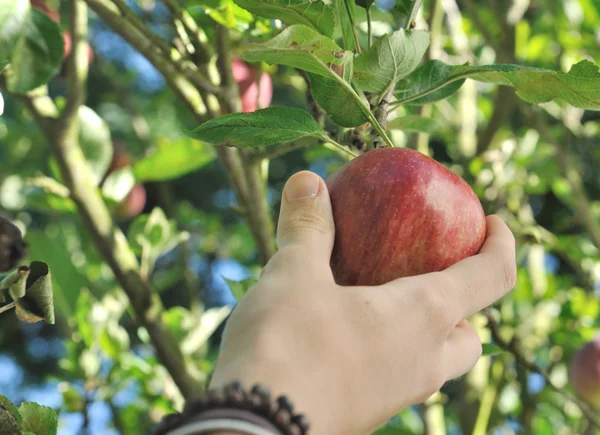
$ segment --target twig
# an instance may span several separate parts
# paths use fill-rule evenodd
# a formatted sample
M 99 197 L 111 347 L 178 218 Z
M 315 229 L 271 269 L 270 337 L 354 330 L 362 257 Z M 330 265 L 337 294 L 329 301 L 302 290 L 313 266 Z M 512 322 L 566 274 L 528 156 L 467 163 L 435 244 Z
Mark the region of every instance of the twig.
M 1 307 L 0 308 L 0 314 L 11 309 L 15 308 L 16 304 L 16 302 L 14 301 L 10 303 Z
M 563 389 L 555 384 L 547 371 L 535 363 L 526 358 L 515 345 L 514 342 L 507 342 L 500 336 L 499 327 L 491 313 L 487 311 L 486 315 L 488 322 L 488 326 L 490 330 L 494 343 L 504 350 L 508 352 L 514 356 L 517 362 L 530 371 L 538 374 L 542 376 L 547 384 L 554 390 L 560 394 L 566 399 L 577 404 L 585 416 L 596 425 L 600 425 L 600 418 L 591 408 L 588 404 Z
M 165 3 L 172 13 L 183 25 L 196 51 L 196 58 L 199 64 L 207 64 L 211 57 L 211 54 L 206 43 L 207 43 L 207 39 L 202 30 L 197 25 L 194 19 L 189 14 L 187 11 L 181 9 L 178 5 L 176 0 L 165 0 Z

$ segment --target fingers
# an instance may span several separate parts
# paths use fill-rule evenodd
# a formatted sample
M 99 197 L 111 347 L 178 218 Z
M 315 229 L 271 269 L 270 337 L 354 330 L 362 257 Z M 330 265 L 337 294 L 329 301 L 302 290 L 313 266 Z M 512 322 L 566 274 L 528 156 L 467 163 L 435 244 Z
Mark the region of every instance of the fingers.
M 513 234 L 503 221 L 497 216 L 488 216 L 487 221 L 487 238 L 478 254 L 461 261 L 441 272 L 424 276 L 425 280 L 431 279 L 437 288 L 435 290 L 447 304 L 448 309 L 453 309 L 452 315 L 456 321 L 466 318 L 495 302 L 513 288 L 516 282 L 516 268 L 515 240 Z
M 482 345 L 477 333 L 467 321 L 463 320 L 455 327 L 447 341 L 444 349 L 443 362 L 447 370 L 446 375 L 446 380 L 454 379 L 464 375 L 473 368 L 481 356 L 482 352 Z
M 294 246 L 307 248 L 312 259 L 322 260 L 329 263 L 334 241 L 335 229 L 330 199 L 328 191 L 324 181 L 317 175 L 308 171 L 302 171 L 292 176 L 288 181 L 283 191 L 281 208 L 277 231 L 277 245 L 280 250 L 287 247 Z

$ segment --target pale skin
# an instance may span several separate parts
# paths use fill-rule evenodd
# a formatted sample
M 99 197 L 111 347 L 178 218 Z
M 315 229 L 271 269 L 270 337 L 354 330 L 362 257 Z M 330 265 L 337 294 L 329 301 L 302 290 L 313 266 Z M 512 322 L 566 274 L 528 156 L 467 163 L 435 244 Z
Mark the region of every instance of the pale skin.
M 269 386 L 274 395 L 285 394 L 294 402 L 296 412 L 304 413 L 312 421 L 311 435 L 365 435 L 371 433 L 403 409 L 422 402 L 441 388 L 445 382 L 463 375 L 473 368 L 483 352 L 480 339 L 466 319 L 499 299 L 512 289 L 516 280 L 515 241 L 511 232 L 498 216 L 489 216 L 487 238 L 479 253 L 441 272 L 400 279 L 377 287 L 340 287 L 334 281 L 329 263 L 334 241 L 335 229 L 327 187 L 322 179 L 312 172 L 304 171 L 292 176 L 284 189 L 277 233 L 278 252 L 265 267 L 259 281 L 234 310 L 225 330 L 221 351 L 211 382 L 211 389 L 239 379 L 247 387 L 259 382 Z M 238 435 L 231 432 L 218 435 Z

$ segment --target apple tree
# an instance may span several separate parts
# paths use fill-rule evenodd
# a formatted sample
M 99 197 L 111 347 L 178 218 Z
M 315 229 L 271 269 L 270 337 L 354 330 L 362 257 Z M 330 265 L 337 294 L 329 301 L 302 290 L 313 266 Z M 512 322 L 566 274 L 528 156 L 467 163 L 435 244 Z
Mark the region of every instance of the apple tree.
M 204 389 L 216 357 L 221 329 L 236 301 L 255 283 L 261 268 L 275 252 L 274 225 L 283 183 L 294 172 L 307 168 L 327 176 L 352 159 L 381 148 L 409 148 L 433 158 L 463 178 L 473 189 L 487 214 L 500 214 L 516 236 L 519 268 L 516 289 L 497 304 L 470 319 L 484 343 L 484 354 L 470 374 L 449 384 L 420 406 L 405 410 L 378 431 L 379 435 L 464 433 L 593 434 L 600 430 L 600 320 L 600 191 L 598 139 L 600 133 L 599 4 L 596 0 L 540 0 L 504 2 L 464 0 L 44 0 L 0 0 L 0 204 L 9 225 L 17 224 L 28 247 L 7 268 L 0 289 L 0 348 L 31 374 L 37 371 L 33 356 L 23 345 L 34 334 L 63 343 L 58 355 L 46 355 L 38 382 L 52 378 L 61 399 L 53 411 L 0 389 L 0 421 L 16 433 L 55 434 L 68 415 L 81 415 L 81 429 L 92 430 L 94 402 L 102 403 L 111 415 L 109 427 L 123 434 L 147 433 L 162 416 L 180 408 L 185 400 Z M 20 322 L 28 313 L 49 323 L 34 331 Z M 1 229 L 0 259 L 14 241 Z M 35 415 L 50 422 L 42 429 L 29 426 Z

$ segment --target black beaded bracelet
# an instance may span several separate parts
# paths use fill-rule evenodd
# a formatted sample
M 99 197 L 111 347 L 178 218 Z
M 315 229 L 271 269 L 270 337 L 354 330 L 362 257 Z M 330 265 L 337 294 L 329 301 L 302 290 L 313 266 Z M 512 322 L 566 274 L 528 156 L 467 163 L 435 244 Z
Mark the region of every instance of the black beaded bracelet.
M 182 413 L 171 414 L 165 417 L 154 430 L 153 435 L 168 435 L 187 427 L 191 427 L 200 422 L 220 418 L 250 423 L 257 428 L 261 428 L 274 434 L 293 435 L 307 435 L 311 425 L 303 414 L 294 414 L 293 405 L 287 396 L 279 396 L 273 401 L 268 387 L 260 384 L 254 385 L 250 391 L 245 390 L 240 382 L 232 382 L 223 388 L 209 390 L 199 397 L 187 403 Z M 233 429 L 224 427 L 219 430 Z

